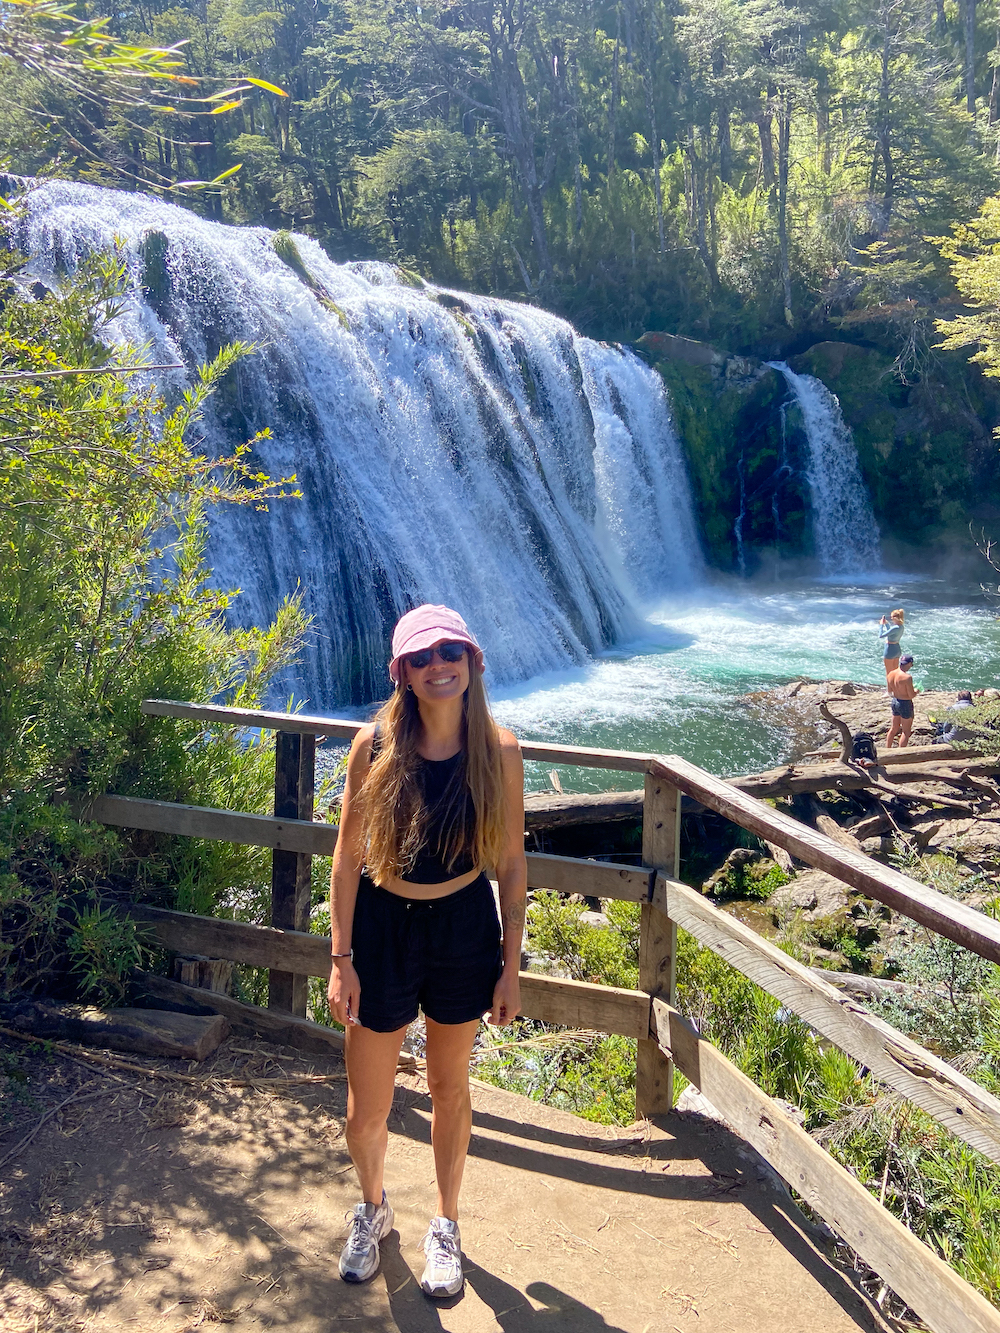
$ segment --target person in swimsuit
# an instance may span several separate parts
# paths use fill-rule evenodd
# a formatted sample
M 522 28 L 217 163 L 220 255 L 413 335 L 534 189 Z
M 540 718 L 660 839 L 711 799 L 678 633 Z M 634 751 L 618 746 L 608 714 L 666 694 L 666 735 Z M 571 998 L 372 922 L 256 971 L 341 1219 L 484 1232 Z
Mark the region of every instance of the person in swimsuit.
M 887 680 L 891 671 L 895 670 L 898 665 L 901 652 L 900 642 L 904 629 L 905 611 L 901 608 L 891 611 L 889 620 L 882 616 L 880 622 L 880 640 L 885 640 L 883 655 L 884 668 Z
M 360 729 L 351 748 L 331 885 L 332 968 L 328 994 L 332 1013 L 345 1026 L 348 1097 L 346 1140 L 362 1191 L 338 1265 L 343 1280 L 363 1283 L 379 1270 L 379 1242 L 393 1226 L 393 1214 L 382 1184 L 398 1055 L 408 1027 L 422 1008 L 426 1023 L 426 1075 L 433 1106 L 431 1132 L 437 1184 L 437 1209 L 424 1240 L 426 1264 L 420 1286 L 430 1297 L 452 1296 L 463 1287 L 458 1199 L 471 1131 L 470 1054 L 484 1012 L 493 1024 L 509 1024 L 520 1010 L 519 973 L 527 878 L 524 844 L 523 764 L 517 739 L 493 722 L 482 680 L 484 655 L 460 615 L 445 606 L 423 605 L 403 616 L 394 630 L 389 673 L 396 689 L 372 724 Z M 487 870 L 495 871 L 499 886 L 502 931 Z
M 900 748 L 908 745 L 914 718 L 914 707 L 913 700 L 920 691 L 915 687 L 909 673 L 913 662 L 913 656 L 907 653 L 900 657 L 899 666 L 888 675 L 888 686 L 892 699 L 892 718 L 886 741 L 887 747 L 891 748 L 895 737 L 899 737 L 898 744 Z

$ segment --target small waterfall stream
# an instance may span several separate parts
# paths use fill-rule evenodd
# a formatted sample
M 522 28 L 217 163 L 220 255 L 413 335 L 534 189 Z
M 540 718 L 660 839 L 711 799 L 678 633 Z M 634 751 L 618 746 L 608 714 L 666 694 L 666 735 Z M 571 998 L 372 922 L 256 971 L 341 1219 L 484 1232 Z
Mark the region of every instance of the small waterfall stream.
M 770 366 L 782 374 L 793 394 L 802 416 L 808 450 L 806 478 L 810 494 L 816 555 L 822 574 L 829 576 L 870 573 L 882 567 L 879 533 L 870 498 L 862 476 L 852 435 L 842 415 L 838 399 L 818 378 L 794 373 L 785 362 L 768 362 Z
M 636 631 L 643 604 L 701 581 L 702 564 L 684 464 L 661 379 L 631 353 L 580 337 L 567 322 L 534 307 L 438 289 L 382 263 L 334 264 L 314 240 L 213 223 L 144 195 L 48 180 L 31 188 L 13 240 L 30 256 L 30 275 L 52 287 L 88 253 L 119 241 L 128 262 L 131 296 L 109 336 L 149 347 L 150 361 L 197 365 L 237 338 L 258 345 L 219 396 L 206 423 L 207 448 L 221 455 L 264 426 L 272 435 L 258 450 L 260 465 L 274 476 L 295 473 L 304 498 L 273 504 L 267 514 L 223 510 L 213 515 L 210 557 L 219 584 L 243 589 L 234 612 L 243 624 L 265 624 L 285 596 L 301 585 L 314 628 L 296 680 L 282 683 L 319 708 L 385 697 L 387 637 L 397 615 L 421 601 L 447 602 L 463 613 L 485 646 L 491 680 L 503 684 L 571 666 Z M 172 371 L 161 386 L 168 395 L 179 393 L 188 375 Z

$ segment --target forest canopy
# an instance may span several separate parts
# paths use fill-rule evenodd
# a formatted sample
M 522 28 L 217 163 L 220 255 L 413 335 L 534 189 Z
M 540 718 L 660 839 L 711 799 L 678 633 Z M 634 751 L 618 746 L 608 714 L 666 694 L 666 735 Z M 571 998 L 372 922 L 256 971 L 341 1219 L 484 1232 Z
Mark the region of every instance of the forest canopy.
M 233 92 L 194 120 L 180 103 L 81 105 L 70 88 L 6 56 L 0 129 L 14 171 L 57 173 L 127 188 L 156 188 L 185 177 L 211 182 L 240 164 L 241 170 L 188 202 L 216 218 L 298 230 L 316 236 L 337 259 L 376 257 L 394 260 L 442 282 L 541 301 L 603 337 L 630 338 L 651 327 L 724 340 L 734 349 L 780 347 L 795 329 L 830 318 L 869 323 L 916 347 L 913 329 L 955 296 L 946 265 L 930 240 L 971 217 L 998 188 L 1000 31 L 996 4 L 978 0 L 807 0 L 795 5 L 769 0 L 532 0 L 279 0 L 140 0 L 113 6 L 99 0 L 78 10 L 123 42 L 179 52 L 197 95 Z M 289 94 L 269 97 L 245 83 L 249 75 Z

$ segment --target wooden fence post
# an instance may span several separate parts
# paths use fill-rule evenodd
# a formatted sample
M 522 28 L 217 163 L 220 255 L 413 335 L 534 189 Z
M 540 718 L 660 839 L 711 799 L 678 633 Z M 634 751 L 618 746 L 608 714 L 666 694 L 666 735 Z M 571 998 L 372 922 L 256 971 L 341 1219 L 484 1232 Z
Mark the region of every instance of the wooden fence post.
M 646 774 L 642 834 L 643 863 L 673 878 L 678 877 L 681 818 L 681 792 L 665 780 Z M 659 906 L 647 901 L 641 908 L 639 955 L 639 988 L 674 1005 L 677 927 Z M 655 1040 L 640 1038 L 637 1045 L 636 1104 L 637 1117 L 643 1118 L 668 1114 L 673 1105 L 673 1063 L 663 1052 Z
M 278 818 L 311 820 L 313 815 L 315 779 L 315 736 L 278 731 L 276 737 L 274 813 Z M 308 932 L 311 901 L 311 855 L 276 849 L 272 853 L 272 898 L 271 925 L 275 928 Z M 305 1017 L 308 981 L 307 976 L 271 969 L 269 973 L 268 1008 Z

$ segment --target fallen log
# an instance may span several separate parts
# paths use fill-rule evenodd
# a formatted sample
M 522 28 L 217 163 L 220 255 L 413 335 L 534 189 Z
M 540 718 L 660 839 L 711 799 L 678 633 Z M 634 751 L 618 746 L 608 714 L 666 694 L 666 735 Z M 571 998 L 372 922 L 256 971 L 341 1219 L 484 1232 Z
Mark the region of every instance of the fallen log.
M 952 747 L 947 744 L 939 745 L 911 745 L 907 747 L 889 749 L 884 746 L 876 747 L 880 766 L 890 766 L 898 764 L 929 761 L 949 762 L 955 760 L 979 757 L 977 751 Z M 808 751 L 802 758 L 821 762 L 838 760 L 840 751 L 832 749 Z
M 533 793 L 525 795 L 525 826 L 527 831 L 532 832 L 582 824 L 599 824 L 629 820 L 641 819 L 644 795 L 643 789 L 631 791 L 565 794 L 547 793 Z
M 112 1050 L 172 1058 L 201 1061 L 216 1050 L 229 1033 L 230 1025 L 226 1017 L 217 1013 L 206 1016 L 145 1009 L 123 1008 L 106 1011 L 79 1005 L 61 1006 L 46 1001 L 32 1000 L 1 1006 L 0 1013 L 4 1023 L 16 1031 L 47 1039 L 65 1040 Z
M 810 765 L 787 765 L 760 773 L 727 779 L 731 786 L 759 799 L 817 792 L 827 790 L 858 790 L 873 785 L 872 775 L 876 774 L 887 783 L 894 784 L 930 781 L 962 782 L 964 773 L 979 776 L 997 772 L 1000 767 L 1000 761 L 995 757 L 984 757 L 973 763 L 963 760 L 946 763 L 920 763 L 868 769 L 852 764 L 833 763 Z
M 876 780 L 872 785 L 875 790 L 887 795 L 931 806 L 936 805 L 955 810 L 969 817 L 976 817 L 977 813 L 975 809 L 967 803 L 954 800 L 950 798 L 918 792 L 908 787 L 894 786 Z
M 808 765 L 790 764 L 760 773 L 726 779 L 731 786 L 758 798 L 813 794 L 826 790 L 854 791 L 878 787 L 873 775 L 889 783 L 939 781 L 958 786 L 972 785 L 970 778 L 1000 771 L 1000 759 L 988 757 L 971 762 L 965 758 L 944 762 L 904 765 L 895 763 L 889 771 L 838 762 Z M 642 819 L 643 790 L 618 792 L 560 793 L 528 793 L 525 798 L 525 828 L 531 833 L 579 825 L 612 823 Z M 689 797 L 684 798 L 684 814 L 699 807 Z M 992 795 L 1000 801 L 1000 793 L 990 788 Z M 902 788 L 893 794 L 906 794 Z
M 846 830 L 839 825 L 835 819 L 824 810 L 822 804 L 815 795 L 809 794 L 806 799 L 809 812 L 816 828 L 836 842 L 855 851 L 859 846 L 856 836 L 850 831 Z

